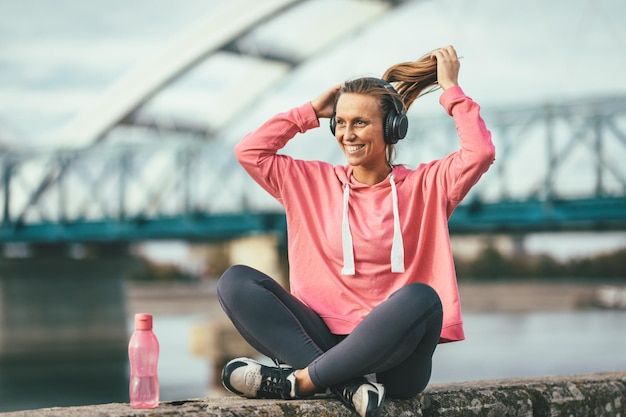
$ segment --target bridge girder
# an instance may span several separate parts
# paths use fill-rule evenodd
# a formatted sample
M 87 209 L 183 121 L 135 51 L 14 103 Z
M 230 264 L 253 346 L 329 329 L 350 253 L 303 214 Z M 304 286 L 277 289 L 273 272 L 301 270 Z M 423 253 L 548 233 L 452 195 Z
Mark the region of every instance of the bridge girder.
M 236 165 L 230 146 L 220 141 L 169 141 L 156 146 L 152 143 L 116 145 L 106 144 L 85 148 L 50 151 L 14 151 L 0 154 L 0 241 L 99 239 L 183 238 L 198 239 L 201 234 L 208 240 L 242 233 L 241 226 L 247 224 L 251 232 L 281 230 L 281 207 L 248 177 L 242 169 L 232 169 Z M 626 230 L 626 168 L 622 162 L 626 157 L 626 96 L 522 109 L 485 110 L 485 116 L 496 140 L 497 164 L 484 176 L 450 220 L 451 233 L 560 231 L 565 230 Z M 433 142 L 456 146 L 454 125 L 449 117 L 416 120 L 415 138 L 401 152 L 410 159 L 429 160 Z M 572 191 L 558 174 L 569 170 L 565 177 L 572 177 L 575 185 L 584 181 L 586 185 Z M 513 192 L 522 179 L 526 187 L 521 194 Z M 520 169 L 519 156 L 529 149 L 531 156 L 522 158 Z M 443 148 L 436 148 L 439 158 L 448 151 Z M 603 178 L 599 181 L 595 176 L 599 171 Z

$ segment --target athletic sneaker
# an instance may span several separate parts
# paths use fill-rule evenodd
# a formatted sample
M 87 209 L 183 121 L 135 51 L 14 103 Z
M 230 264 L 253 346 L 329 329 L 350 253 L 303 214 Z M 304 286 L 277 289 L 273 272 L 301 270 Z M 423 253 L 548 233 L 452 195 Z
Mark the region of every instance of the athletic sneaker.
M 385 389 L 382 384 L 368 381 L 365 377 L 361 377 L 330 389 L 347 407 L 353 409 L 362 417 L 378 417 L 381 411 L 385 393 Z
M 222 372 L 222 383 L 226 389 L 235 394 L 249 398 L 290 399 L 297 398 L 295 391 L 295 373 L 292 367 L 284 365 L 273 367 L 264 365 L 250 358 L 241 357 L 229 361 L 225 366 Z

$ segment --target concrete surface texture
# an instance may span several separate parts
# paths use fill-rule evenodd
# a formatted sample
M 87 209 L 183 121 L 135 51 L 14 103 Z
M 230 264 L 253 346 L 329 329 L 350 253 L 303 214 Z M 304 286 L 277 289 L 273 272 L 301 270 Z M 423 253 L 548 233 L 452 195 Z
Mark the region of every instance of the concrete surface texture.
M 611 373 L 528 379 L 482 381 L 458 384 L 432 385 L 423 393 L 410 400 L 386 400 L 381 416 L 411 417 L 416 416 L 432 417 L 465 416 L 508 416 L 541 417 L 566 416 L 575 417 L 626 416 L 626 371 Z M 252 400 L 235 397 L 226 397 L 215 399 L 195 399 L 163 403 L 154 410 L 134 410 L 127 404 L 107 404 L 88 406 L 31 410 L 5 413 L 0 413 L 1 417 L 121 417 L 159 416 L 204 417 L 353 417 L 357 414 L 350 411 L 334 398 L 321 397 L 305 400 Z

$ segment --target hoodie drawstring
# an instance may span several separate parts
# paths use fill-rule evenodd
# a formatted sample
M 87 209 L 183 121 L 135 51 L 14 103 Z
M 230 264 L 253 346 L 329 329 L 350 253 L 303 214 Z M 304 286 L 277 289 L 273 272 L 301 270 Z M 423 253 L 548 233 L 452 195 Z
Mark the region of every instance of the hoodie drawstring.
M 346 182 L 344 189 L 343 207 L 342 226 L 342 244 L 344 264 L 341 274 L 344 275 L 355 275 L 354 254 L 352 237 L 349 224 L 348 213 L 348 203 L 350 190 L 350 186 Z
M 391 271 L 394 273 L 401 273 L 405 271 L 404 262 L 404 252 L 403 241 L 400 226 L 398 203 L 398 199 L 395 181 L 394 180 L 395 176 L 391 173 L 390 178 L 392 199 L 393 221 L 393 237 L 391 253 Z M 344 265 L 341 272 L 342 275 L 355 275 L 355 270 L 353 242 L 350 228 L 348 214 L 350 187 L 347 182 L 344 187 L 343 204 L 342 227 L 342 244 Z
M 394 180 L 394 174 L 390 174 L 390 180 L 392 192 L 392 201 L 394 221 L 394 230 L 391 254 L 391 270 L 395 273 L 401 273 L 405 271 L 404 262 L 404 252 L 403 241 L 400 227 L 398 203 L 398 199 L 395 181 Z

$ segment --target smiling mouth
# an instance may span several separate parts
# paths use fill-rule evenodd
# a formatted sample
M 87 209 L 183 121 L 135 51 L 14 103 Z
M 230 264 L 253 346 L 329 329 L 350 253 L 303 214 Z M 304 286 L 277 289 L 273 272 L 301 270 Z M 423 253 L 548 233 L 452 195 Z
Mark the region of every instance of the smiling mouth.
M 361 149 L 364 148 L 365 145 L 361 144 L 359 145 L 346 145 L 345 148 L 347 152 L 351 153 L 356 152 Z

